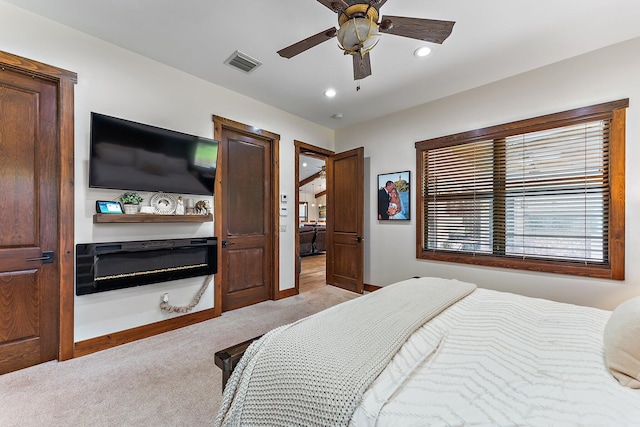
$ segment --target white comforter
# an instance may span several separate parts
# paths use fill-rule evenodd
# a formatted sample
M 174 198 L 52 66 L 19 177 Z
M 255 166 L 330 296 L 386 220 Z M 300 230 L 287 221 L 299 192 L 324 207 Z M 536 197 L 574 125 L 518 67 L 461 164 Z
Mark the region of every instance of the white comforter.
M 602 345 L 603 330 L 610 312 L 482 289 L 477 290 L 445 311 L 418 330 L 405 344 L 365 394 L 351 421 L 352 426 L 640 426 L 640 391 L 621 386 L 605 367 Z
M 474 290 L 476 286 L 468 283 L 434 278 L 405 280 L 371 294 L 339 305 L 297 322 L 271 331 L 248 348 L 226 386 L 218 416 L 215 422 L 216 426 L 323 426 L 347 424 L 366 390 L 379 375 L 410 336 L 427 321 Z

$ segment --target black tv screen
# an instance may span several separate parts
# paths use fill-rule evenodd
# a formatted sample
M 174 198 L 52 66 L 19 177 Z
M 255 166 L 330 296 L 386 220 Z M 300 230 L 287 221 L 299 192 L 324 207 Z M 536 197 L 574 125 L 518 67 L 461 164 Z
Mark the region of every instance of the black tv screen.
M 99 188 L 201 195 L 213 195 L 218 149 L 218 141 L 109 116 L 91 112 L 91 131 L 89 175 L 89 187 Z

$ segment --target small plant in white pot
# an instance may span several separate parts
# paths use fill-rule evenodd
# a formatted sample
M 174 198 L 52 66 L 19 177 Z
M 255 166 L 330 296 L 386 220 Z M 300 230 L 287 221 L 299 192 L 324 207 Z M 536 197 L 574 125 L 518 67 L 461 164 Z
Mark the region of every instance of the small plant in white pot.
M 123 206 L 125 214 L 134 214 L 138 212 L 138 206 L 144 199 L 136 192 L 125 192 L 118 197 Z

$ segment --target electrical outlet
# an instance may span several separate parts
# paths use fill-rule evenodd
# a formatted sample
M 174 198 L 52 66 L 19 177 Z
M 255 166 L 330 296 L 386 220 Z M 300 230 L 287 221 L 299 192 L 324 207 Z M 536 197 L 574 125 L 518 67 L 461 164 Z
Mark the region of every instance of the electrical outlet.
M 167 293 L 163 294 L 162 298 L 162 302 L 167 303 L 169 302 L 169 295 L 170 294 Z

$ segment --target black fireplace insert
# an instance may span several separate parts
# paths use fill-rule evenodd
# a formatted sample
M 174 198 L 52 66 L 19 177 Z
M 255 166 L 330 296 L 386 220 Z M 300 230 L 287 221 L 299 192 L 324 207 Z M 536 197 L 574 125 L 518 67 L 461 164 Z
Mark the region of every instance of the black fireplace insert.
M 172 239 L 80 244 L 76 244 L 76 296 L 186 278 L 213 274 L 217 273 L 217 237 L 208 238 Z

